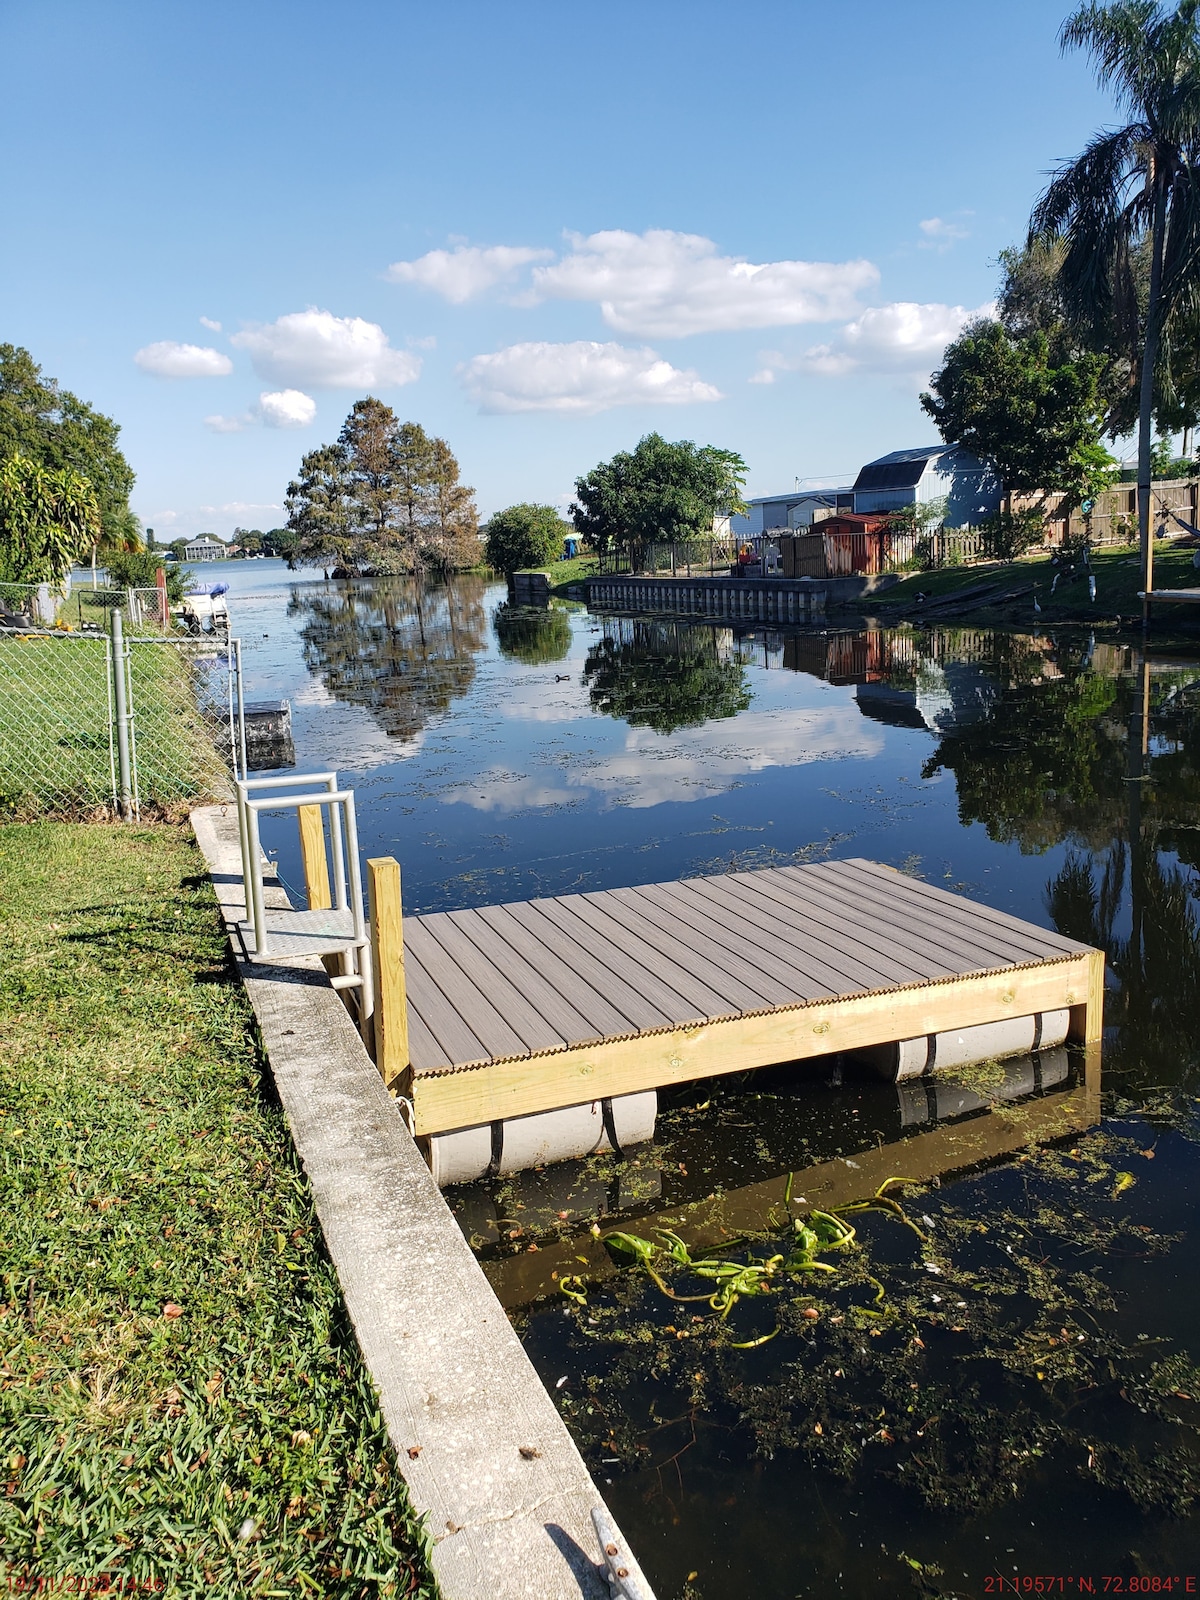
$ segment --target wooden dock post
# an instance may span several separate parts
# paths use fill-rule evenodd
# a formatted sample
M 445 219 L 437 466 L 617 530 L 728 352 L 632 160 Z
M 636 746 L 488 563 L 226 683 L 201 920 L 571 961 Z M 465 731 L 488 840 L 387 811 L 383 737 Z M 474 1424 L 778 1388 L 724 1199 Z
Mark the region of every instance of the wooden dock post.
M 1070 1025 L 1068 1037 L 1071 1042 L 1092 1046 L 1099 1045 L 1103 1036 L 1103 1017 L 1105 962 L 1104 952 L 1092 949 L 1088 957 L 1088 974 L 1086 999 L 1070 1007 Z
M 367 859 L 371 954 L 374 983 L 374 1031 L 375 1061 L 385 1084 L 391 1086 L 410 1066 L 406 983 L 405 976 L 400 867 L 394 857 Z
M 307 896 L 309 910 L 332 908 L 332 899 L 326 854 L 322 810 L 320 805 L 298 807 L 301 852 Z

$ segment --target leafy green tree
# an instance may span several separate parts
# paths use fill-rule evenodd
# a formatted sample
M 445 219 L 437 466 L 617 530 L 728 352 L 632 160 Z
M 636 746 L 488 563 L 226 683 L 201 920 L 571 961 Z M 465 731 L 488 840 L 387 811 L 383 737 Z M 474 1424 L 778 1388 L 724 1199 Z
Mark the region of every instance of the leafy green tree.
M 137 523 L 128 505 L 135 475 L 117 444 L 120 428 L 116 423 L 46 377 L 25 348 L 0 343 L 0 462 L 18 453 L 50 472 L 68 469 L 88 479 L 100 514 L 96 540 L 102 548 L 136 547 L 141 542 Z
M 493 627 L 502 655 L 509 659 L 537 665 L 563 660 L 570 651 L 571 633 L 568 613 L 558 605 L 542 611 L 524 607 L 516 607 L 502 601 L 493 615 Z
M 1155 0 L 1119 0 L 1111 5 L 1083 4 L 1065 23 L 1060 36 L 1063 49 L 1083 49 L 1090 56 L 1100 83 L 1112 88 L 1119 107 L 1132 118 L 1122 127 L 1097 134 L 1077 159 L 1059 168 L 1031 216 L 1030 239 L 1061 236 L 1066 241 L 1057 281 L 1069 321 L 1093 328 L 1100 339 L 1121 328 L 1138 370 L 1139 526 L 1145 591 L 1152 589 L 1153 547 L 1150 534 L 1152 421 L 1159 356 L 1174 313 L 1197 302 L 1200 252 L 1200 0 L 1182 0 L 1174 11 L 1164 11 Z M 1135 263 L 1142 249 L 1149 251 L 1149 278 L 1144 307 L 1138 296 Z
M 296 536 L 295 565 L 329 565 L 355 571 L 368 559 L 365 540 L 356 525 L 350 497 L 348 452 L 339 444 L 319 446 L 302 457 L 298 478 L 289 483 L 286 495 L 289 528 Z
M 263 535 L 262 551 L 264 555 L 288 559 L 290 565 L 296 565 L 293 559 L 298 545 L 298 538 L 293 530 L 284 527 L 267 530 Z
M 635 622 L 631 629 L 623 628 L 598 640 L 589 651 L 583 672 L 592 708 L 635 726 L 646 726 L 663 734 L 733 716 L 748 708 L 751 698 L 740 661 L 721 658 L 711 631 L 659 622 Z
M 473 489 L 459 482 L 460 465 L 444 439 L 434 438 L 431 442 L 430 483 L 430 516 L 426 535 L 422 542 L 422 551 L 425 562 L 443 573 L 468 569 L 479 564 L 481 557 L 478 516 Z
M 491 567 L 506 574 L 523 569 L 541 567 L 555 560 L 562 552 L 564 539 L 570 532 L 570 527 L 552 506 L 521 502 L 495 513 L 486 524 L 486 560 Z
M 659 433 L 645 435 L 632 452 L 620 452 L 576 481 L 576 500 L 569 509 L 576 530 L 602 555 L 615 548 L 635 556 L 651 541 L 697 542 L 711 534 L 715 519 L 746 510 L 741 495 L 746 476 L 746 464 L 737 453 L 709 445 L 701 447 L 690 441 L 667 442 Z
M 429 438 L 417 423 L 400 423 L 391 408 L 370 396 L 355 403 L 334 445 L 321 446 L 303 457 L 298 477 L 287 488 L 288 528 L 296 540 L 287 557 L 292 565 L 329 565 L 351 573 L 417 572 L 431 567 L 445 572 L 476 564 L 478 557 L 473 490 L 458 483 L 458 463 L 444 440 Z
M 973 323 L 945 350 L 942 368 L 931 377 L 931 393 L 922 394 L 921 403 L 947 442 L 959 442 L 993 465 L 1006 489 L 1017 492 L 1048 491 L 1065 493 L 1074 505 L 1110 486 L 1119 467 L 1099 443 L 1103 419 L 1099 383 L 1105 368 L 1101 358 L 1087 352 L 1053 366 L 1049 336 L 1039 329 L 1014 339 L 999 321 L 982 318 Z
M 102 511 L 90 480 L 70 467 L 49 467 L 18 452 L 0 461 L 0 579 L 11 583 L 62 584 L 74 563 L 90 551 L 100 536 Z

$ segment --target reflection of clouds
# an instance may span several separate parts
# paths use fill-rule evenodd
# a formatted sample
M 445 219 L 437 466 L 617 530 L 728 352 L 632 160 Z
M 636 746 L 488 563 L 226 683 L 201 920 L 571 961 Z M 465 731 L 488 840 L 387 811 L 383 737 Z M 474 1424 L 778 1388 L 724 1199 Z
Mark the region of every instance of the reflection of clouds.
M 463 803 L 481 811 L 509 812 L 527 808 L 544 808 L 578 803 L 579 797 L 566 789 L 554 787 L 551 781 L 494 768 L 473 778 L 439 791 L 437 797 L 441 804 Z
M 552 779 L 512 772 L 497 767 L 438 792 L 441 803 L 463 803 L 484 811 L 503 811 L 568 804 L 582 799 L 581 790 L 604 796 L 608 803 L 637 808 L 708 798 L 731 789 L 742 776 L 762 770 L 836 759 L 869 759 L 883 750 L 884 738 L 849 705 L 742 714 L 734 723 L 722 721 L 664 736 L 647 729 L 629 728 L 621 751 L 601 758 L 563 760 L 565 789 Z
M 502 715 L 510 721 L 548 723 L 577 723 L 589 708 L 577 698 L 569 701 L 564 699 L 551 703 L 532 704 L 515 701 L 507 703 L 502 707 Z
M 617 786 L 633 791 L 622 796 L 623 803 L 638 809 L 669 801 L 689 801 L 726 791 L 741 776 L 773 767 L 793 766 L 834 759 L 867 759 L 882 751 L 884 740 L 873 728 L 864 725 L 851 707 L 837 707 L 743 713 L 735 722 L 714 722 L 697 729 L 680 730 L 668 741 L 646 729 L 629 729 L 624 750 L 582 773 L 569 775 L 568 782 L 608 792 Z

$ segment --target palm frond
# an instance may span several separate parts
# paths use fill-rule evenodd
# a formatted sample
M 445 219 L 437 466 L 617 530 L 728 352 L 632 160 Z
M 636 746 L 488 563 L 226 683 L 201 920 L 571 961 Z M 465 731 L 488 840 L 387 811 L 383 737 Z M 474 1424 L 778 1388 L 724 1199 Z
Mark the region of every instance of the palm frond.
M 1085 4 L 1066 20 L 1060 32 L 1060 45 L 1063 51 L 1080 48 L 1087 53 L 1101 82 L 1112 87 L 1117 102 L 1139 111 L 1145 106 L 1144 92 L 1149 76 L 1147 58 L 1149 43 L 1162 20 L 1157 0 L 1119 0 L 1113 5 Z

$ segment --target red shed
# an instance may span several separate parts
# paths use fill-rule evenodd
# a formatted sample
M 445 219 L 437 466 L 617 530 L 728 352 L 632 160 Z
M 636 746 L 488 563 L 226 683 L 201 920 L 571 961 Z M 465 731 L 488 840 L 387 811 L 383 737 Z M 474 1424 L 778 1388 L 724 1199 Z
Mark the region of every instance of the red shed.
M 814 529 L 823 536 L 827 574 L 831 577 L 882 573 L 888 565 L 891 551 L 890 517 L 885 514 L 866 514 L 840 513 L 818 523 Z

